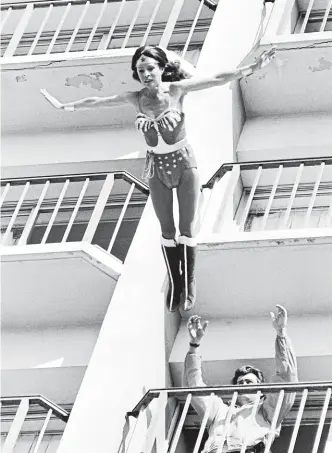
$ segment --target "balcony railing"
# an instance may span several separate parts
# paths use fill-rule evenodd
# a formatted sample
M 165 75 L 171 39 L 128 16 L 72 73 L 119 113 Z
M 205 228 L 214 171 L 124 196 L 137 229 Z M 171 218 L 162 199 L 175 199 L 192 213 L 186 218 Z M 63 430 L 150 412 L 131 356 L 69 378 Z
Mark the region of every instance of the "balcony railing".
M 107 51 L 117 49 L 121 51 L 130 48 L 136 48 L 142 45 L 158 45 L 169 48 L 176 47 L 184 56 L 189 48 L 201 48 L 213 17 L 213 13 L 203 2 L 188 0 L 72 0 L 59 0 L 55 1 L 45 0 L 32 2 L 6 3 L 1 6 L 2 19 L 0 28 L 2 37 L 1 44 L 2 56 L 6 58 L 28 56 L 48 56 L 52 53 L 52 59 L 57 58 L 63 59 L 83 52 L 90 56 L 103 54 Z
M 148 187 L 133 176 L 125 172 L 116 172 L 112 173 L 98 173 L 14 179 L 5 179 L 1 181 L 2 194 L 0 199 L 1 217 L 1 246 L 74 242 L 83 241 L 98 245 L 118 258 L 123 261 L 129 248 L 148 197 L 149 192 Z
M 293 0 L 280 0 L 275 2 L 266 29 L 266 34 L 268 38 L 278 35 L 302 35 L 300 39 L 304 39 L 304 34 L 319 33 L 326 33 L 332 31 L 332 0 L 305 0 L 301 1 Z
M 284 421 L 284 425 L 293 426 L 291 434 L 281 432 L 281 437 L 284 437 L 283 453 L 293 453 L 295 448 L 302 453 L 312 453 L 323 452 L 326 435 L 323 428 L 331 421 L 332 413 L 331 391 L 332 382 L 289 384 L 288 385 L 274 384 L 251 386 L 227 386 L 183 389 L 179 388 L 150 390 L 129 415 L 137 418 L 135 426 L 130 434 L 132 439 L 127 443 L 125 453 L 131 453 L 139 451 L 143 453 L 150 453 L 156 444 L 156 453 L 176 452 L 180 438 L 185 439 L 186 435 L 186 428 L 195 427 L 197 431 L 197 435 L 194 448 L 189 452 L 198 453 L 202 445 L 202 439 L 208 420 L 210 407 L 208 407 L 201 421 L 196 421 L 193 427 L 190 407 L 191 399 L 196 396 L 208 396 L 213 395 L 220 396 L 224 402 L 230 402 L 223 431 L 220 437 L 220 443 L 218 453 L 222 451 L 230 425 L 238 395 L 242 393 L 251 394 L 256 394 L 256 399 L 252 409 L 252 418 L 255 416 L 261 397 L 270 393 L 277 393 L 278 397 L 276 406 L 266 443 L 264 453 L 268 453 L 274 440 L 275 430 L 284 395 L 288 393 L 296 393 L 295 402 L 291 412 Z M 314 427 L 315 433 L 313 438 L 304 445 L 299 439 L 299 431 L 307 426 Z M 247 445 L 247 439 L 242 439 L 241 453 L 244 453 Z
M 212 233 L 222 233 L 225 222 L 231 218 L 232 231 L 244 232 L 299 229 L 308 228 L 332 228 L 332 158 L 308 158 L 227 164 L 223 165 L 208 182 L 204 187 L 208 192 L 203 210 L 205 229 Z
M 39 395 L 32 395 L 28 396 L 8 397 L 1 397 L 1 417 L 2 453 L 11 453 L 15 451 L 28 451 L 32 453 L 37 453 L 43 447 L 43 451 L 46 451 L 50 444 L 58 443 L 62 435 L 69 416 L 68 412 L 46 398 Z

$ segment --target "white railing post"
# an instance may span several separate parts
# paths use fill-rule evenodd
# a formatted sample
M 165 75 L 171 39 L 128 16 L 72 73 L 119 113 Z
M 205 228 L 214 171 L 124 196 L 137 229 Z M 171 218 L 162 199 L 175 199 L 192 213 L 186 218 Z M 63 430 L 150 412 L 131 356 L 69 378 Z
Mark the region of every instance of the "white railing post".
M 304 224 L 306 228 L 307 227 L 309 223 L 310 218 L 315 202 L 317 194 L 321 180 L 324 170 L 325 166 L 325 164 L 323 161 L 319 167 L 319 171 L 316 180 L 314 188 L 307 211 L 305 216 L 305 220 Z
M 295 181 L 292 190 L 288 205 L 285 214 L 282 224 L 282 227 L 286 229 L 288 221 L 291 211 L 294 201 L 298 187 L 300 182 L 304 167 L 304 166 L 303 162 L 298 168 Z
M 70 1 L 67 5 L 65 10 L 62 16 L 55 32 L 50 43 L 46 52 L 46 55 L 50 54 L 53 49 L 53 47 L 61 30 L 63 24 L 71 8 L 71 4 Z
M 266 226 L 267 221 L 272 205 L 280 179 L 282 173 L 283 167 L 283 165 L 280 165 L 277 172 L 276 176 L 267 205 L 264 214 L 261 225 L 260 226 L 260 230 L 264 230 Z
M 161 428 L 161 420 L 164 420 L 164 415 L 166 407 L 168 397 L 167 392 L 161 392 L 158 398 L 156 411 L 153 415 L 151 422 L 147 430 L 146 434 L 143 448 L 141 453 L 151 453 L 154 444 L 156 440 L 157 433 Z
M 200 446 L 205 430 L 208 420 L 212 408 L 213 402 L 213 398 L 214 400 L 215 394 L 211 392 L 210 398 L 207 409 L 206 410 L 203 417 L 199 432 L 196 441 L 193 453 L 198 453 Z
M 3 237 L 2 238 L 1 244 L 5 246 L 7 238 L 8 237 L 11 230 L 15 223 L 16 219 L 21 207 L 27 192 L 28 192 L 30 186 L 30 182 L 27 182 L 24 187 L 22 193 L 11 218 L 8 225 Z
M 309 17 L 311 13 L 313 6 L 315 0 L 310 0 L 309 4 L 307 8 L 305 16 L 303 22 L 301 26 L 300 33 L 304 33 L 309 19 Z
M 12 7 L 9 7 L 6 11 L 6 13 L 2 20 L 0 24 L 0 33 L 1 33 L 3 28 L 8 20 L 12 12 Z M 1 15 L 2 17 L 2 14 Z
M 118 12 L 113 22 L 109 32 L 108 35 L 106 35 L 105 39 L 103 39 L 99 46 L 98 50 L 106 50 L 112 38 L 113 34 L 121 15 L 125 5 L 126 1 L 127 0 L 122 0 L 119 6 Z
M 302 396 L 300 406 L 297 415 L 296 421 L 293 430 L 292 436 L 289 447 L 287 453 L 293 453 L 294 448 L 297 438 L 297 437 L 301 422 L 308 394 L 308 389 L 305 389 L 302 394 Z
M 256 172 L 255 178 L 252 186 L 250 192 L 244 211 L 241 217 L 239 228 L 239 231 L 244 231 L 245 226 L 252 202 L 254 198 L 255 193 L 262 173 L 262 166 L 259 166 Z
M 175 433 L 174 435 L 169 453 L 175 453 L 181 433 L 189 408 L 192 397 L 192 393 L 188 393 L 182 413 Z
M 125 37 L 123 42 L 121 46 L 122 49 L 126 47 L 129 40 L 130 36 L 135 24 L 138 17 L 140 11 L 143 5 L 144 0 L 139 0 L 138 4 L 137 5 L 136 10 L 133 17 L 128 29 Z
M 66 48 L 65 53 L 67 53 L 70 51 L 75 39 L 82 22 L 87 12 L 90 5 L 90 0 L 88 0 L 85 5 L 81 14 L 79 18 L 73 33 L 68 43 Z
M 188 38 L 187 39 L 183 50 L 181 56 L 184 58 L 187 51 L 192 37 L 198 20 L 201 13 L 202 9 L 204 5 L 204 1 L 202 0 L 199 4 L 198 9 L 196 14 L 189 32 Z
M 278 35 L 283 34 L 285 27 L 285 25 L 290 15 L 296 1 L 297 0 L 277 0 L 275 2 L 268 22 L 264 33 L 264 37 L 268 40 L 269 38 L 272 39 L 272 37 Z
M 155 18 L 159 9 L 162 0 L 157 0 L 155 7 L 149 21 L 149 23 L 144 35 L 142 41 L 140 45 L 143 46 L 146 44 L 147 39 L 150 32 Z
M 9 57 L 13 56 L 25 30 L 29 22 L 34 9 L 34 4 L 32 3 L 28 3 L 23 13 L 23 15 L 19 23 L 15 29 L 15 31 L 10 41 L 4 54 L 4 57 Z
M 222 229 L 226 219 L 228 209 L 233 207 L 234 195 L 235 190 L 240 178 L 241 172 L 241 168 L 239 164 L 234 164 L 232 169 L 230 173 L 228 182 L 224 192 L 213 228 L 213 232 L 217 232 L 220 233 Z M 233 221 L 233 209 L 229 215 L 231 215 L 231 221 Z
M 324 32 L 325 30 L 325 28 L 328 18 L 332 5 L 332 0 L 329 0 L 324 16 L 320 29 L 320 32 Z
M 50 6 L 49 6 L 46 14 L 40 26 L 32 44 L 29 50 L 28 55 L 32 55 L 33 52 L 36 46 L 44 28 L 50 16 L 53 9 L 54 4 L 50 4 Z
M 103 213 L 106 204 L 109 196 L 114 184 L 114 174 L 112 173 L 107 175 L 102 188 L 100 192 L 95 206 L 89 222 L 82 240 L 91 243 Z
M 47 181 L 44 186 L 43 190 L 38 200 L 37 205 L 33 209 L 31 215 L 28 220 L 25 226 L 21 236 L 19 240 L 18 245 L 26 245 L 27 242 L 29 238 L 29 236 L 34 225 L 37 217 L 39 213 L 39 210 L 41 206 L 51 181 Z
M 32 453 L 38 453 L 39 448 L 46 430 L 48 424 L 51 418 L 53 412 L 52 409 L 49 409 L 43 425 L 38 437 L 37 441 Z
M 122 209 L 118 220 L 114 231 L 112 236 L 108 247 L 107 252 L 110 253 L 114 244 L 115 241 L 119 230 L 121 225 L 128 206 L 129 205 L 130 199 L 135 188 L 135 184 L 133 182 L 129 191 Z
M 46 241 L 50 232 L 57 215 L 63 199 L 65 195 L 70 182 L 70 181 L 71 180 L 67 179 L 64 184 L 59 197 L 52 214 L 42 239 L 41 244 L 47 243 L 46 242 Z
M 265 445 L 264 453 L 269 453 L 273 441 L 275 437 L 275 432 L 277 425 L 278 420 L 281 407 L 284 397 L 284 390 L 281 390 L 279 394 L 279 395 L 274 413 L 269 433 L 267 441 Z
M 108 3 L 108 0 L 104 0 L 100 12 L 96 21 L 91 31 L 88 39 L 86 45 L 85 43 L 84 51 L 88 51 L 93 38 L 95 33 L 102 18 L 105 10 Z
M 217 450 L 217 453 L 222 453 L 222 452 L 226 438 L 230 425 L 233 413 L 234 413 L 235 406 L 238 396 L 238 392 L 233 392 L 231 403 L 228 409 L 226 417 L 223 431 L 221 436 L 218 440 L 220 443 Z
M 13 453 L 18 438 L 23 425 L 25 419 L 29 409 L 29 398 L 23 398 L 20 403 L 9 431 L 7 435 L 6 439 L 2 448 L 2 453 Z
M 175 0 L 172 10 L 170 14 L 163 34 L 160 41 L 159 45 L 162 47 L 167 48 L 175 27 L 177 21 L 184 3 L 184 0 Z
M 326 392 L 324 403 L 321 413 L 319 424 L 318 426 L 314 444 L 313 448 L 311 453 L 317 453 L 320 442 L 326 416 L 331 396 L 331 388 L 328 388 Z
M 66 242 L 77 214 L 84 196 L 88 186 L 89 182 L 89 178 L 86 178 L 83 185 L 75 206 L 69 221 L 63 237 L 61 242 L 63 243 Z

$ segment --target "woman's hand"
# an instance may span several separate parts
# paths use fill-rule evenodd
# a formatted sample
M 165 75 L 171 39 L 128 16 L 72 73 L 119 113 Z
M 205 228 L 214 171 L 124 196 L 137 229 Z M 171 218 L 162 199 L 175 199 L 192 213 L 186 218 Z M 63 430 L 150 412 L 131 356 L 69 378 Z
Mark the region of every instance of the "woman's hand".
M 45 89 L 41 89 L 40 91 L 41 93 L 50 104 L 54 107 L 58 109 L 62 109 L 64 108 L 64 104 L 63 104 L 58 100 L 54 97 L 49 94 Z
M 276 305 L 277 311 L 277 313 L 270 312 L 272 324 L 278 334 L 283 334 L 285 330 L 287 323 L 287 317 L 288 319 L 287 311 L 284 307 L 280 305 Z
M 276 51 L 275 47 L 274 47 L 269 50 L 262 53 L 255 63 L 252 64 L 251 67 L 254 72 L 260 70 L 266 66 L 274 59 L 276 55 Z
M 202 326 L 201 319 L 202 318 L 196 315 L 195 315 L 190 317 L 187 325 L 190 339 L 190 342 L 194 343 L 199 344 L 201 340 L 205 333 L 206 329 L 208 325 L 208 321 L 205 321 Z

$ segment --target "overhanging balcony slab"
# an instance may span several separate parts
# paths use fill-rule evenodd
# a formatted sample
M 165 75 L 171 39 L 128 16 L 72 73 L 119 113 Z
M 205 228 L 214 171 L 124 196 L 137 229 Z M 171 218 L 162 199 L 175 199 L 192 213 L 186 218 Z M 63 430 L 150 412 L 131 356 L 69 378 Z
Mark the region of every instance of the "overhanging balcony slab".
M 316 112 L 332 113 L 332 48 L 331 44 L 332 32 L 312 33 L 303 36 L 295 35 L 272 37 L 265 37 L 260 44 L 242 63 L 245 64 L 252 63 L 256 57 L 273 45 L 276 46 L 276 57 L 274 61 L 260 71 L 248 77 L 242 79 L 240 83 L 247 117 L 271 115 L 283 115 Z
M 195 314 L 209 318 L 225 317 L 230 318 L 260 316 L 272 310 L 276 304 L 285 304 L 290 314 L 332 313 L 332 229 L 322 229 L 237 233 L 225 235 L 214 235 L 200 240 L 196 271 L 197 277 L 197 303 L 195 307 Z
M 134 122 L 135 112 L 133 108 L 127 105 L 114 108 L 96 109 L 71 113 L 56 109 L 49 104 L 39 92 L 43 87 L 62 102 L 68 102 L 91 96 L 109 96 L 126 91 L 132 91 L 139 88 L 139 84 L 133 80 L 130 68 L 131 55 L 134 48 L 131 52 L 125 51 L 121 54 L 117 53 L 97 56 L 81 55 L 58 61 L 55 55 L 49 56 L 40 56 L 38 60 L 16 63 L 7 63 L 2 65 L 2 132 L 27 131 L 40 132 L 92 127 L 123 127 Z
M 111 300 L 117 281 L 122 269 L 122 263 L 117 259 L 98 247 L 87 243 L 78 242 L 72 243 L 2 247 L 1 251 L 2 283 L 2 327 L 57 326 L 91 324 L 101 323 Z

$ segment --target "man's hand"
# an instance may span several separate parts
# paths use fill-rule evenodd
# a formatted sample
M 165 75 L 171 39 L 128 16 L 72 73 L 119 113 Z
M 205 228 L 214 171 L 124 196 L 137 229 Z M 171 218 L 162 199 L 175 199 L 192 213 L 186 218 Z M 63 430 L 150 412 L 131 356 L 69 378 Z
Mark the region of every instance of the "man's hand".
M 64 104 L 63 104 L 58 100 L 47 92 L 45 89 L 41 89 L 40 91 L 41 93 L 52 106 L 58 109 L 60 109 L 64 108 Z
M 255 63 L 252 64 L 251 67 L 253 71 L 257 71 L 263 68 L 269 64 L 275 57 L 276 55 L 276 51 L 275 47 L 274 47 L 269 50 L 262 53 Z
M 190 317 L 187 325 L 190 338 L 190 342 L 198 344 L 200 343 L 200 341 L 204 335 L 207 327 L 208 325 L 208 321 L 205 321 L 202 326 L 201 317 L 195 315 Z
M 288 319 L 287 311 L 284 307 L 280 305 L 276 305 L 277 309 L 277 313 L 270 312 L 272 324 L 275 329 L 279 335 L 280 334 L 283 333 L 286 327 L 287 323 L 287 317 Z

